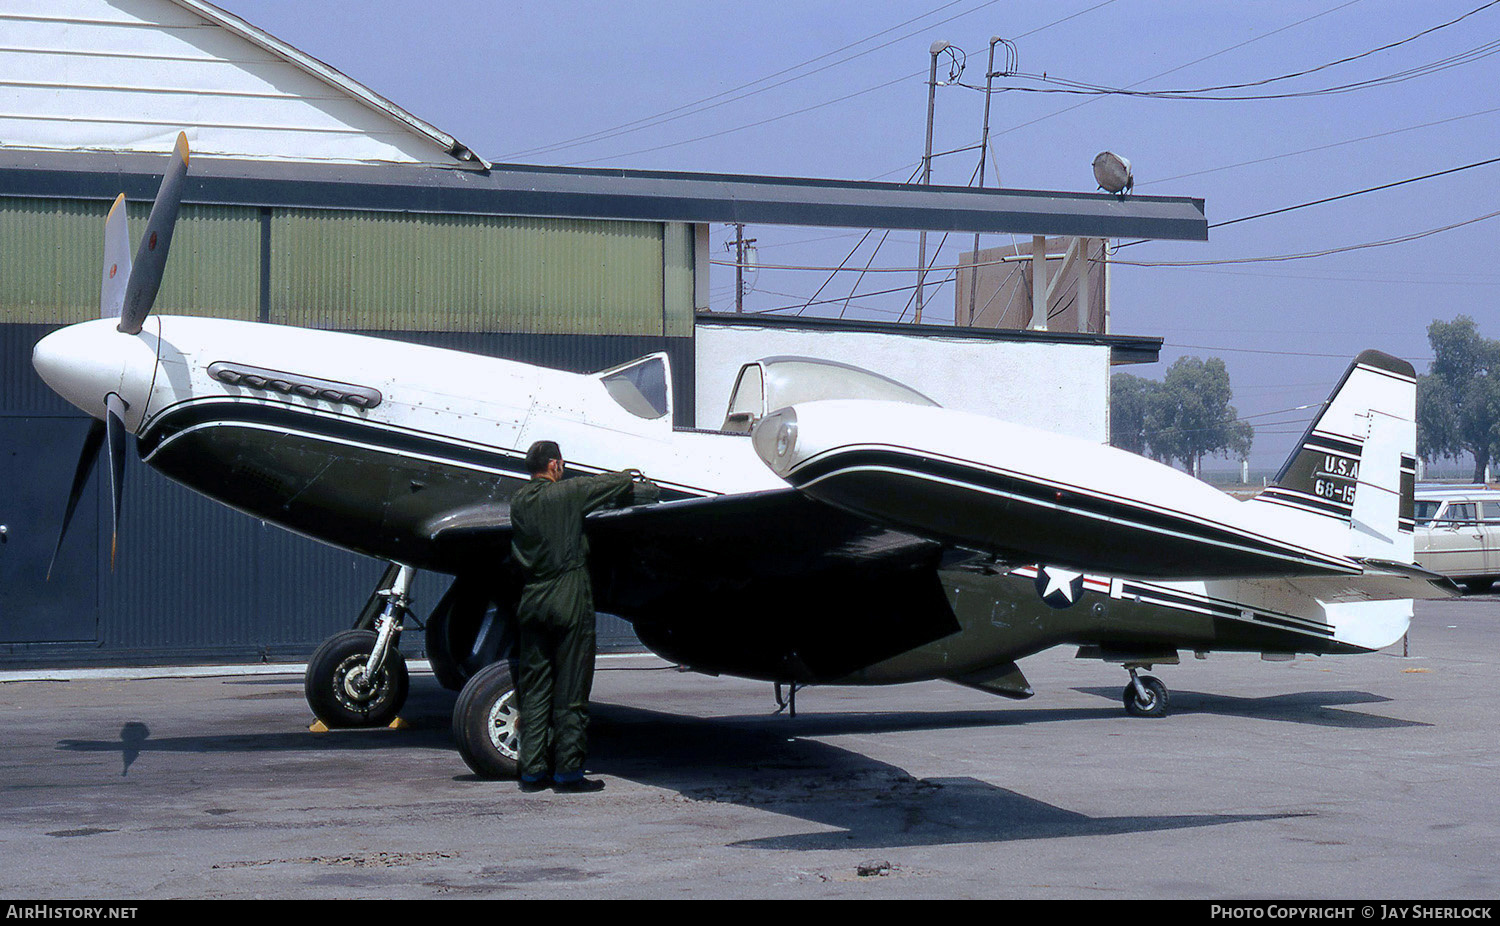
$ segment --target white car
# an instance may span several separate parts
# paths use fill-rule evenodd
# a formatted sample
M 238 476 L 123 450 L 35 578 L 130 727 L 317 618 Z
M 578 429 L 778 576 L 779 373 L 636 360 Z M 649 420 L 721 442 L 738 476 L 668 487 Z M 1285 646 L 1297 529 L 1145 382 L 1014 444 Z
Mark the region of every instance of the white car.
M 1415 505 L 1415 558 L 1419 565 L 1448 576 L 1461 583 L 1471 592 L 1486 592 L 1500 575 L 1500 490 L 1482 485 L 1427 485 L 1417 487 Z

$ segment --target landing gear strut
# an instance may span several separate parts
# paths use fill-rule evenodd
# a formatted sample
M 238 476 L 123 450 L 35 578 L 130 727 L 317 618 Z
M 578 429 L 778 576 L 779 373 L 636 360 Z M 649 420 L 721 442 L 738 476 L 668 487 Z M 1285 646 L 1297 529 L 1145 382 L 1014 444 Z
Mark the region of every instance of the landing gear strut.
M 356 628 L 330 637 L 312 654 L 305 677 L 305 695 L 314 715 L 329 728 L 385 726 L 395 718 L 407 698 L 409 678 L 405 660 L 397 647 L 403 622 L 408 614 L 411 601 L 409 593 L 415 570 L 410 567 L 393 563 L 383 576 Z
M 1167 714 L 1169 697 L 1167 686 L 1155 677 L 1138 675 L 1138 666 L 1126 666 L 1132 681 L 1124 688 L 1123 701 L 1127 714 L 1138 717 L 1161 717 Z
M 774 686 L 775 699 L 778 707 L 774 713 L 779 714 L 787 710 L 789 718 L 796 718 L 796 696 L 798 689 L 805 687 L 795 682 L 787 683 L 788 692 L 783 698 L 782 683 L 776 682 Z

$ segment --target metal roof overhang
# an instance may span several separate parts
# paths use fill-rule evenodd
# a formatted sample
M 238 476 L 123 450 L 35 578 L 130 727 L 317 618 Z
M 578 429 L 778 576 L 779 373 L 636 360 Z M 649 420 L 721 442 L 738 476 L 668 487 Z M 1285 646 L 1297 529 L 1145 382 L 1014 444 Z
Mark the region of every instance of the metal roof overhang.
M 1203 200 L 1197 198 L 970 188 L 760 176 L 498 165 L 487 171 L 441 169 L 415 165 L 361 166 L 194 158 L 183 200 L 194 203 L 620 220 L 842 227 L 1091 237 L 1208 240 Z M 0 149 L 0 195 L 108 199 L 122 191 L 132 200 L 154 198 L 164 158 L 104 152 L 59 153 Z

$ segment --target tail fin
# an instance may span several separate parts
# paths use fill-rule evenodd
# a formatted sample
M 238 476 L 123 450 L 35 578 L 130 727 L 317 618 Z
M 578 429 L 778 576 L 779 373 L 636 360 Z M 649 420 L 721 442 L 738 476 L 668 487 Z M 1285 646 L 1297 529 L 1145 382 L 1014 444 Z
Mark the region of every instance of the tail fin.
M 1303 520 L 1309 533 L 1330 538 L 1337 552 L 1355 558 L 1370 558 L 1405 563 L 1413 561 L 1416 373 L 1410 363 L 1377 351 L 1364 351 L 1354 360 L 1273 481 L 1253 502 L 1283 506 Z

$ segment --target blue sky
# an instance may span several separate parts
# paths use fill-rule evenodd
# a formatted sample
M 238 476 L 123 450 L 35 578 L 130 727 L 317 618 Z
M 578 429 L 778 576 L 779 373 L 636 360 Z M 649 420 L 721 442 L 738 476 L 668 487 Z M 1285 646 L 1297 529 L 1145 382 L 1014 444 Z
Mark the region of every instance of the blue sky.
M 780 5 L 703 2 L 408 3 L 383 0 L 218 0 L 218 4 L 339 69 L 496 161 L 906 181 L 919 164 L 923 148 L 930 44 L 943 39 L 968 53 L 961 82 L 982 85 L 990 36 L 1014 39 L 1022 72 L 1098 85 L 1160 91 L 1240 84 L 1313 68 L 1402 40 L 1476 10 L 1486 0 L 1334 0 L 1246 3 L 1106 0 L 1021 4 L 1008 0 L 813 2 Z M 1132 159 L 1139 193 L 1203 197 L 1213 223 L 1500 157 L 1500 57 L 1487 48 L 1500 36 L 1500 4 L 1424 37 L 1304 76 L 1228 94 L 1303 92 L 1380 79 L 1364 89 L 1271 100 L 1208 101 L 1007 91 L 993 98 L 990 184 L 1033 189 L 1092 190 L 1091 160 L 1106 148 Z M 1112 331 L 1165 337 L 1162 364 L 1131 369 L 1157 379 L 1179 355 L 1222 356 L 1231 371 L 1239 413 L 1259 425 L 1252 466 L 1272 467 L 1285 455 L 1310 412 L 1269 413 L 1321 401 L 1356 352 L 1377 347 L 1426 367 L 1428 323 L 1468 313 L 1487 337 L 1500 337 L 1499 216 L 1408 242 L 1305 259 L 1192 267 L 1114 266 Z M 1341 248 L 1427 231 L 1500 211 L 1500 163 L 1214 230 L 1208 243 L 1150 242 L 1119 251 L 1118 259 L 1145 262 L 1224 260 Z M 819 266 L 839 263 L 863 230 L 754 227 L 762 262 Z M 952 84 L 938 89 L 934 151 L 973 146 L 979 139 L 984 95 Z M 798 304 L 824 283 L 826 273 L 760 270 L 746 305 L 753 311 Z M 977 150 L 935 159 L 934 182 L 967 184 L 977 164 Z M 875 266 L 912 266 L 916 258 L 916 233 L 896 232 L 878 254 Z M 888 320 L 905 307 L 908 294 L 853 299 L 851 312 Z M 732 271 L 715 272 L 715 308 L 731 305 Z M 952 293 L 928 293 L 929 318 L 951 316 Z M 959 246 L 950 239 L 935 262 L 952 264 Z M 1393 75 L 1447 62 L 1397 82 Z M 904 284 L 882 279 L 861 291 Z M 731 234 L 715 226 L 715 248 Z M 829 287 L 844 296 L 853 279 Z

